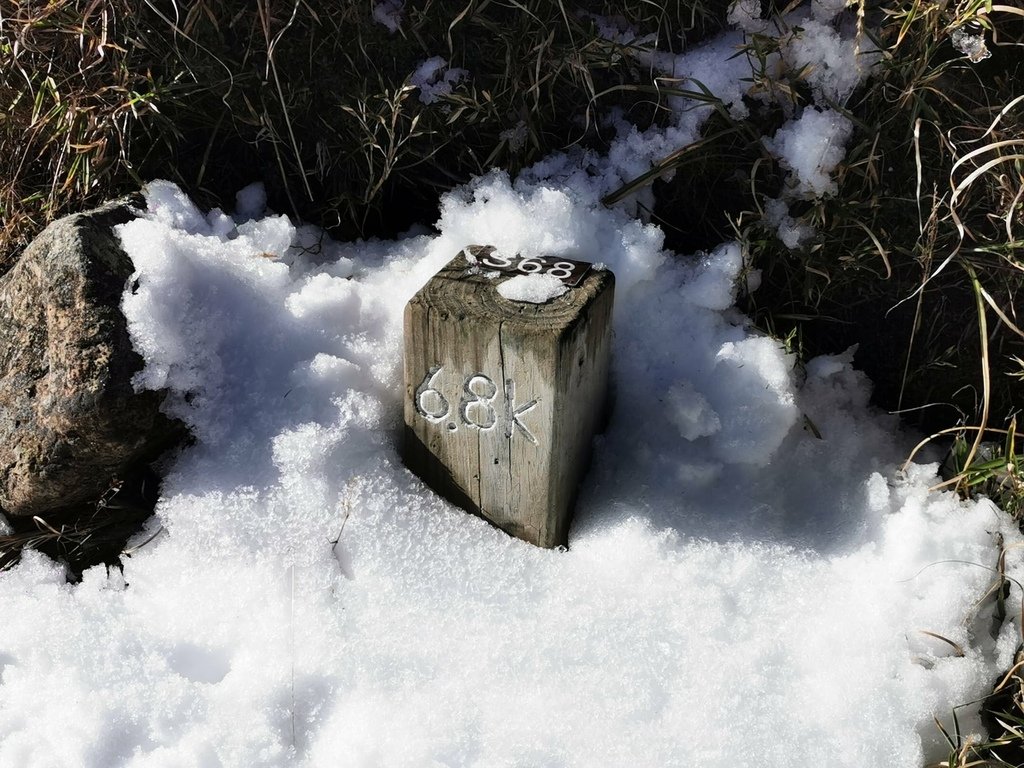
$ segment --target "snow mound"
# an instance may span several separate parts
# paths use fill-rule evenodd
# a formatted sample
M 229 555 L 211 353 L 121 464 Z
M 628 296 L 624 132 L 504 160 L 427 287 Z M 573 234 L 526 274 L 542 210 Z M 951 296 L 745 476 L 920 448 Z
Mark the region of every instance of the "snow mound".
M 146 363 L 138 384 L 169 387 L 168 409 L 190 422 L 200 439 L 170 464 L 150 541 L 118 570 L 91 569 L 77 588 L 65 584 L 61 567 L 30 553 L 17 569 L 0 575 L 5 641 L 1 657 L 0 764 L 85 766 L 201 764 L 282 766 L 470 764 L 761 765 L 871 765 L 915 766 L 942 749 L 930 717 L 979 697 L 1016 648 L 1012 622 L 991 636 L 991 606 L 975 604 L 991 584 L 999 544 L 1021 541 L 1011 522 L 988 503 L 965 504 L 948 494 L 928 494 L 934 465 L 897 475 L 892 421 L 867 410 L 868 384 L 850 365 L 850 354 L 810 362 L 802 385 L 789 356 L 735 313 L 686 299 L 692 285 L 725 297 L 736 277 L 731 245 L 716 259 L 682 259 L 662 252 L 659 231 L 562 189 L 516 188 L 500 173 L 444 199 L 439 236 L 339 246 L 356 271 L 333 262 L 311 267 L 288 250 L 271 259 L 287 223 L 273 217 L 224 235 L 168 183 L 149 185 L 149 212 L 119 230 L 137 269 L 138 290 L 125 294 L 124 308 Z M 401 466 L 400 456 L 402 308 L 423 282 L 483 232 L 501 233 L 510 252 L 541 246 L 553 256 L 591 255 L 623 276 L 614 319 L 616 407 L 580 501 L 568 552 L 544 551 L 514 540 L 435 496 Z M 939 633 L 966 649 L 962 658 L 919 629 Z M 1013 550 L 1006 566 L 1019 577 L 1021 550 Z M 962 727 L 978 721 L 961 709 Z

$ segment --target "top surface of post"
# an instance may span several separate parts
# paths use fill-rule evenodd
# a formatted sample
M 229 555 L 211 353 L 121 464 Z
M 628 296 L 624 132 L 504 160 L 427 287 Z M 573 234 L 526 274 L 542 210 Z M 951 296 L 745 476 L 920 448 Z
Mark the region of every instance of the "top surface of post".
M 456 317 L 474 317 L 502 323 L 519 332 L 556 332 L 571 325 L 579 319 L 582 309 L 615 282 L 610 270 L 591 267 L 577 284 L 562 295 L 543 303 L 535 303 L 505 299 L 496 288 L 515 273 L 499 272 L 489 268 L 476 254 L 486 255 L 486 249 L 479 246 L 470 246 L 462 251 L 424 285 L 412 300 Z

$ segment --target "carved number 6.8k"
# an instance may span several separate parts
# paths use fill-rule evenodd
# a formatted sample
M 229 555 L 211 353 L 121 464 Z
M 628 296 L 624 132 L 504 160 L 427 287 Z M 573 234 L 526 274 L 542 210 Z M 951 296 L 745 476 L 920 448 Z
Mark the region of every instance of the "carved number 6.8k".
M 535 398 L 517 407 L 515 401 L 515 384 L 511 378 L 504 381 L 504 409 L 500 415 L 494 405 L 499 389 L 493 379 L 481 373 L 474 373 L 463 381 L 463 396 L 460 401 L 458 412 L 463 425 L 483 431 L 488 431 L 496 427 L 500 417 L 503 417 L 505 438 L 511 439 L 517 430 L 530 442 L 536 445 L 538 441 L 521 419 L 540 402 Z M 418 414 L 431 423 L 441 422 L 449 416 L 451 410 L 449 401 L 435 386 L 435 380 L 442 370 L 440 366 L 432 366 L 415 391 L 414 405 Z M 448 430 L 457 430 L 456 422 L 449 422 Z
M 483 430 L 489 430 L 497 424 L 497 415 L 493 403 L 499 389 L 493 380 L 482 374 L 478 373 L 468 377 L 463 384 L 464 395 L 460 401 L 459 414 L 464 425 Z M 445 419 L 450 414 L 450 403 L 434 385 L 434 380 L 441 371 L 441 366 L 435 366 L 430 368 L 415 393 L 415 405 L 418 413 L 433 424 Z

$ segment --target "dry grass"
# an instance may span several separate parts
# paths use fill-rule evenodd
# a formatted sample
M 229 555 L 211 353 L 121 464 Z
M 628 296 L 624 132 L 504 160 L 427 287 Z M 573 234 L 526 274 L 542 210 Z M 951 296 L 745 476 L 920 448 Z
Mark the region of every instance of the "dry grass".
M 841 107 L 856 127 L 844 162 L 836 169 L 837 195 L 792 208 L 793 215 L 816 229 L 818 237 L 801 250 L 792 253 L 761 223 L 760 202 L 777 194 L 779 175 L 771 162 L 750 170 L 751 194 L 737 225 L 766 280 L 749 308 L 761 324 L 783 335 L 797 331 L 808 353 L 832 352 L 863 341 L 857 360 L 876 383 L 876 401 L 931 432 L 959 424 L 980 428 L 968 434 L 975 455 L 983 441 L 999 435 L 987 428 L 1006 429 L 1017 408 L 1017 390 L 1024 344 L 1014 304 L 1024 276 L 1021 258 L 1024 185 L 1024 98 L 1019 84 L 1024 81 L 1024 12 L 1013 7 L 970 0 L 955 2 L 916 0 L 910 3 L 880 3 L 868 10 L 868 33 L 884 54 L 867 86 Z M 799 103 L 802 95 L 798 72 L 781 85 Z M 751 47 L 771 48 L 763 39 Z
M 127 34 L 135 27 L 133 4 L 106 0 L 88 3 L 60 2 L 41 3 L 4 0 L 0 9 L 0 170 L 0 273 L 11 254 L 51 220 L 64 213 L 81 209 L 109 195 L 114 180 L 132 173 L 132 139 L 139 122 L 155 117 L 154 106 L 161 87 L 146 69 L 134 66 L 138 50 Z
M 429 216 L 439 193 L 497 164 L 513 171 L 573 142 L 601 144 L 593 110 L 612 101 L 626 107 L 643 100 L 614 86 L 644 78 L 620 46 L 598 36 L 592 14 L 616 14 L 668 45 L 680 46 L 679 32 L 698 38 L 721 27 L 724 8 L 711 12 L 702 0 L 554 3 L 546 1 L 436 0 L 407 5 L 401 30 L 394 34 L 372 20 L 373 3 L 363 0 L 295 0 L 291 3 L 157 0 L 52 0 L 48 3 L 4 0 L 0 14 L 0 101 L 5 109 L 0 140 L 0 202 L 4 224 L 0 234 L 0 259 L 8 258 L 47 222 L 66 211 L 135 188 L 141 178 L 166 177 L 183 184 L 203 205 L 231 207 L 236 190 L 257 179 L 266 182 L 272 207 L 332 228 L 338 237 L 387 235 Z M 408 80 L 420 62 L 435 55 L 472 74 L 433 104 L 423 104 Z
M 0 572 L 18 563 L 24 549 L 38 550 L 66 564 L 69 580 L 78 581 L 84 569 L 98 564 L 119 565 L 122 557 L 131 554 L 125 547 L 130 538 L 139 532 L 151 516 L 158 497 L 159 480 L 150 470 L 132 472 L 123 480 L 115 479 L 103 496 L 93 504 L 67 508 L 53 513 L 29 518 L 10 518 L 12 531 L 0 536 Z M 138 544 L 136 550 L 149 541 Z

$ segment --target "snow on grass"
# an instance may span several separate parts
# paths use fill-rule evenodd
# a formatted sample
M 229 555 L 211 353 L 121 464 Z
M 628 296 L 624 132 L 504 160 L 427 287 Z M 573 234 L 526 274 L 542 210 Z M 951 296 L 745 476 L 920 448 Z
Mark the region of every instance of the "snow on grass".
M 942 754 L 933 714 L 948 723 L 952 707 L 978 699 L 1009 664 L 1019 638 L 1012 620 L 992 633 L 992 605 L 980 600 L 992 582 L 1000 545 L 1022 541 L 1011 521 L 992 505 L 929 492 L 936 466 L 897 467 L 907 449 L 894 420 L 868 409 L 870 383 L 851 366 L 852 352 L 810 361 L 804 369 L 774 341 L 760 336 L 733 306 L 738 281 L 751 281 L 736 243 L 688 257 L 665 252 L 661 230 L 597 201 L 625 166 L 683 139 L 699 119 L 668 137 L 626 132 L 610 157 L 561 154 L 514 181 L 497 171 L 443 197 L 437 233 L 388 242 L 320 243 L 317 232 L 266 213 L 259 188 L 243 192 L 236 215 L 200 211 L 170 182 L 149 184 L 147 212 L 118 231 L 139 272 L 122 305 L 145 365 L 136 384 L 169 389 L 165 408 L 191 425 L 198 441 L 170 459 L 156 516 L 122 571 L 92 568 L 77 587 L 66 584 L 62 567 L 32 552 L 0 579 L 0 765 L 25 766 L 640 766 L 917 766 Z M 402 309 L 414 292 L 464 246 L 491 243 L 504 252 L 601 262 L 616 274 L 613 380 L 616 404 L 580 499 L 568 552 L 534 549 L 439 499 L 401 465 Z M 963 728 L 977 730 L 976 708 L 958 712 Z M 1020 549 L 1008 554 L 1009 574 L 1022 577 Z M 712 47 L 698 49 L 708 75 L 714 75 Z M 964 648 L 962 657 L 924 631 L 940 634 Z
M 451 68 L 446 60 L 439 56 L 434 56 L 420 63 L 410 77 L 409 84 L 418 90 L 419 100 L 427 106 L 434 103 L 444 96 L 451 94 L 453 87 L 469 74 L 466 70 L 458 68 Z
M 881 60 L 880 54 L 867 36 L 858 36 L 852 33 L 854 22 L 850 19 L 838 30 L 825 20 L 835 10 L 816 3 L 814 9 L 816 18 L 794 20 L 792 33 L 782 50 L 783 57 L 794 72 L 803 70 L 805 79 L 811 86 L 818 103 L 845 104 L 858 85 L 862 83 L 872 67 Z
M 393 34 L 401 29 L 404 13 L 404 0 L 382 0 L 373 3 L 372 16 L 373 20 L 385 27 Z
M 781 165 L 790 172 L 787 178 L 788 189 L 795 197 L 818 198 L 837 192 L 837 185 L 830 175 L 845 156 L 845 146 L 852 134 L 853 126 L 850 119 L 832 109 L 820 110 L 811 108 L 805 110 L 799 118 L 790 121 L 777 132 L 771 140 L 765 140 L 766 147 L 780 160 Z

